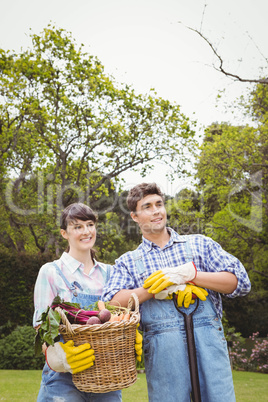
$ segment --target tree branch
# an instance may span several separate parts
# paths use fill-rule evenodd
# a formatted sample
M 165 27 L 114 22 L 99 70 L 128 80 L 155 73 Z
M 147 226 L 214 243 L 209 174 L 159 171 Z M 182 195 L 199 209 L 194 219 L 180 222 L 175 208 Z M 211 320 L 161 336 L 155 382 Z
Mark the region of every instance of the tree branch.
M 38 239 L 31 224 L 29 224 L 29 228 L 34 238 L 36 246 L 39 248 L 42 253 L 45 251 L 45 248 L 39 244 Z
M 263 79 L 255 79 L 243 78 L 239 76 L 236 74 L 231 73 L 225 70 L 223 66 L 223 61 L 221 57 L 218 53 L 213 44 L 198 30 L 187 26 L 188 29 L 198 34 L 210 47 L 217 58 L 219 62 L 219 68 L 214 68 L 218 71 L 229 77 L 235 78 L 237 80 L 241 82 L 257 83 L 259 84 L 268 85 L 268 80 L 267 78 Z

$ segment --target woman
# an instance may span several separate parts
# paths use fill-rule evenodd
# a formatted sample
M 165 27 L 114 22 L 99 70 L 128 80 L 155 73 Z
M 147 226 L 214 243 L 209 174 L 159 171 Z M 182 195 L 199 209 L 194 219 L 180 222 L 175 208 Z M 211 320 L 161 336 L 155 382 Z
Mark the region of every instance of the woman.
M 34 292 L 34 299 L 35 309 L 33 321 L 33 326 L 37 329 L 42 312 L 46 311 L 56 296 L 60 296 L 64 301 L 78 303 L 83 307 L 89 306 L 100 299 L 104 285 L 109 279 L 111 266 L 95 261 L 95 253 L 93 249 L 96 239 L 96 225 L 97 218 L 94 212 L 86 205 L 79 203 L 70 204 L 62 213 L 60 224 L 61 234 L 68 242 L 68 248 L 59 259 L 42 266 L 37 277 Z M 78 366 L 84 365 L 83 369 L 88 368 L 94 364 L 94 352 L 88 343 L 75 348 L 70 341 L 65 344 L 58 342 L 54 346 L 50 346 L 44 351 L 46 355 L 46 363 L 43 370 L 41 385 L 37 401 L 56 401 L 56 400 L 73 402 L 86 401 L 106 401 L 113 402 L 121 401 L 121 391 L 114 391 L 102 394 L 81 392 L 73 385 L 71 373 L 82 371 Z M 80 356 L 85 356 L 84 361 Z

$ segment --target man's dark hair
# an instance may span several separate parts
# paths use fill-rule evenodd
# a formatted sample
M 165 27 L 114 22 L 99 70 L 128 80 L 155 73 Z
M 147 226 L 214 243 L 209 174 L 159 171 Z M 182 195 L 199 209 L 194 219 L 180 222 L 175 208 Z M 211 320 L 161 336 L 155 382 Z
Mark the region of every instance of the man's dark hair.
M 136 211 L 137 204 L 140 200 L 148 195 L 152 195 L 155 194 L 161 196 L 164 202 L 165 197 L 163 193 L 161 191 L 159 187 L 156 183 L 141 183 L 130 190 L 127 199 L 127 205 L 129 209 L 132 213 Z

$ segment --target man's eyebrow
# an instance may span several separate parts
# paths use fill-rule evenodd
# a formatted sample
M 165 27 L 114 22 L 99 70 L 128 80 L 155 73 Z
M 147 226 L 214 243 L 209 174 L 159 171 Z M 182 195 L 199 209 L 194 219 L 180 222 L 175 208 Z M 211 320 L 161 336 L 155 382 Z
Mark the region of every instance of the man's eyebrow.
M 145 206 L 149 206 L 152 204 L 148 202 L 143 204 L 142 203 L 141 208 L 147 207 Z
M 141 208 L 143 208 L 149 206 L 153 204 L 152 202 L 148 202 L 143 204 L 142 203 Z M 159 204 L 163 204 L 163 200 L 159 200 L 154 203 L 158 205 Z

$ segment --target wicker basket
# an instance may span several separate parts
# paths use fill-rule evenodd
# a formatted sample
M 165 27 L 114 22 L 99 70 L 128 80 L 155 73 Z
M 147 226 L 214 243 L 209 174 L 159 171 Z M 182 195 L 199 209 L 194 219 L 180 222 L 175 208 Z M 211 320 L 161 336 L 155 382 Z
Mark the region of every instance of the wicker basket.
M 75 347 L 88 341 L 95 352 L 95 361 L 94 366 L 72 376 L 74 385 L 82 392 L 104 393 L 121 389 L 128 387 L 136 382 L 137 377 L 135 351 L 134 347 L 135 343 L 136 329 L 138 323 L 140 319 L 139 310 L 139 302 L 137 296 L 133 292 L 128 304 L 128 308 L 132 309 L 130 316 L 130 320 L 118 322 L 108 322 L 103 324 L 85 325 L 70 324 L 66 316 L 60 308 L 56 309 L 61 315 L 63 324 L 58 328 L 63 337 L 65 342 L 73 339 Z

